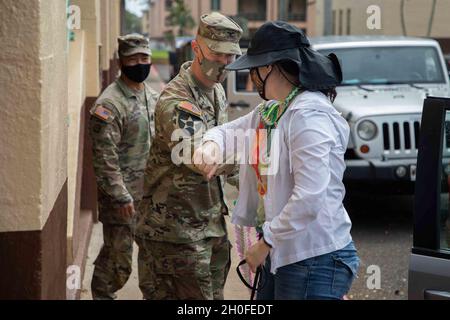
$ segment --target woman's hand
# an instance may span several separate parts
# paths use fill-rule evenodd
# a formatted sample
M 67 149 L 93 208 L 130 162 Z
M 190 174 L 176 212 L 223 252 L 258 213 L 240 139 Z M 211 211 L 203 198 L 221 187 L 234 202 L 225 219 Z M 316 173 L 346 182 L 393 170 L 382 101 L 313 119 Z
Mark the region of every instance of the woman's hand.
M 263 239 L 260 239 L 256 244 L 249 248 L 246 255 L 245 259 L 246 261 L 253 273 L 255 273 L 257 269 L 260 265 L 263 265 L 269 253 L 271 248 L 265 243 Z
M 207 141 L 201 146 L 195 150 L 193 157 L 193 163 L 196 168 L 201 171 L 207 180 L 211 180 L 214 176 L 222 161 L 220 149 L 218 144 L 212 141 Z

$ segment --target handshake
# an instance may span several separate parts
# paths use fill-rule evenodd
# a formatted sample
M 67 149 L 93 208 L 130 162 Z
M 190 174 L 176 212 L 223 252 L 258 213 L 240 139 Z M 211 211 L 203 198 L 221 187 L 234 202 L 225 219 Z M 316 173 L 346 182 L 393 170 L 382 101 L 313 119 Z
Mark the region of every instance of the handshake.
M 223 162 L 223 158 L 218 144 L 212 141 L 207 141 L 198 148 L 195 151 L 192 159 L 194 167 L 204 176 L 207 181 L 211 180 L 215 176 L 216 176 Z

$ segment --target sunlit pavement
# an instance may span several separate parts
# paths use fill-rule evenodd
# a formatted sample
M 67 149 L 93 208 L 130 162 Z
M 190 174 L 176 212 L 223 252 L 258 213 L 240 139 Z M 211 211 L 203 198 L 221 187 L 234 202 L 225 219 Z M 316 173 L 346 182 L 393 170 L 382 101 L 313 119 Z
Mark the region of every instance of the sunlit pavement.
M 94 262 L 101 248 L 103 242 L 102 235 L 102 226 L 100 222 L 94 226 L 91 238 L 86 264 L 85 274 L 82 285 L 81 300 L 87 300 L 92 299 L 90 285 L 94 268 L 93 262 Z M 235 246 L 232 248 L 232 263 L 225 288 L 225 300 L 249 300 L 249 291 L 241 282 L 235 270 L 239 260 Z M 133 271 L 125 287 L 117 293 L 118 299 L 121 300 L 138 300 L 142 299 L 142 295 L 138 286 L 137 259 L 138 248 L 135 244 L 133 255 Z M 230 242 L 234 245 L 234 229 L 229 221 L 229 217 L 226 217 Z M 231 189 L 226 190 L 230 200 L 236 196 L 236 191 Z

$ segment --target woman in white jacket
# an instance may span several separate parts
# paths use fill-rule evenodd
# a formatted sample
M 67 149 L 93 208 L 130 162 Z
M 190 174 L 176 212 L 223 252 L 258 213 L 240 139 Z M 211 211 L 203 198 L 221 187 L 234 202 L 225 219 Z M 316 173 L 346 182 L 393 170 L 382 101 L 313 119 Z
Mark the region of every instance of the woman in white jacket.
M 350 234 L 351 222 L 342 202 L 345 194 L 345 189 L 342 180 L 345 167 L 344 156 L 347 146 L 349 134 L 348 124 L 334 108 L 332 104 L 336 94 L 334 89 L 342 80 L 340 65 L 335 55 L 324 56 L 311 49 L 308 40 L 301 30 L 287 23 L 278 21 L 265 23 L 256 33 L 246 54 L 226 68 L 230 70 L 250 69 L 251 78 L 261 97 L 267 101 L 245 116 L 207 132 L 203 139 L 203 145 L 194 153 L 194 163 L 210 179 L 215 175 L 221 163 L 231 155 L 240 155 L 239 197 L 232 217 L 232 223 L 247 226 L 256 226 L 262 239 L 247 251 L 246 261 L 254 272 L 263 263 L 268 271 L 260 281 L 265 284 L 258 292 L 257 299 L 342 299 L 350 288 L 359 266 L 359 259 Z

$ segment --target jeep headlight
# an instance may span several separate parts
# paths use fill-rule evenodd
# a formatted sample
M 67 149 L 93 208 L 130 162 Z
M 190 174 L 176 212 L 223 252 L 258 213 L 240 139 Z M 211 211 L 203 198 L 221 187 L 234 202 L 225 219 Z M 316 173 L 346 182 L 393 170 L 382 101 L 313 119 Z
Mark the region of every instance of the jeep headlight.
M 374 139 L 377 133 L 377 127 L 375 123 L 371 121 L 367 120 L 364 120 L 358 125 L 357 130 L 358 135 L 361 139 L 366 140 L 370 140 Z

